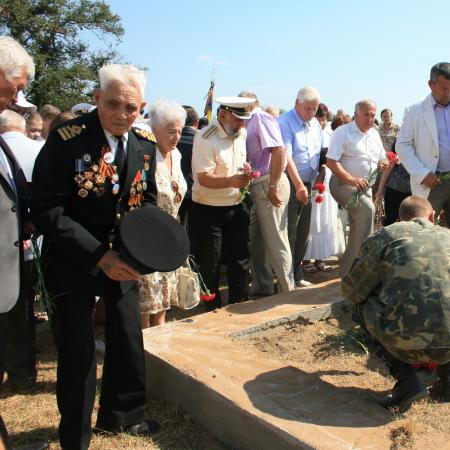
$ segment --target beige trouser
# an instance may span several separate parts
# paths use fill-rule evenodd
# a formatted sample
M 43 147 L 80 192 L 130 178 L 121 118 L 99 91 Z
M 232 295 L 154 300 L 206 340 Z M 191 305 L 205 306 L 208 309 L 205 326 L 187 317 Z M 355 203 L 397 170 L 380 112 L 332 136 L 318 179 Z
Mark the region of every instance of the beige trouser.
M 253 204 L 251 209 L 249 234 L 250 238 L 250 245 L 252 280 L 251 294 L 272 294 L 274 290 L 273 281 L 273 270 L 277 276 L 279 291 L 286 292 L 294 288 L 294 284 L 291 254 L 288 237 L 288 230 L 287 209 L 290 193 L 290 185 L 287 177 L 283 172 L 279 184 L 279 196 L 282 201 L 281 207 L 277 208 L 272 205 L 267 197 L 270 181 L 267 175 L 260 180 L 252 183 L 250 187 L 251 197 Z
M 340 261 L 340 269 L 339 274 L 342 277 L 349 273 L 354 260 L 359 256 L 360 250 L 363 243 L 366 239 L 373 231 L 375 208 L 372 199 L 370 189 L 360 197 L 358 206 L 349 205 L 354 189 L 353 187 L 349 186 L 333 175 L 330 180 L 330 192 L 339 205 L 346 209 L 349 217 L 350 229 L 346 249 Z

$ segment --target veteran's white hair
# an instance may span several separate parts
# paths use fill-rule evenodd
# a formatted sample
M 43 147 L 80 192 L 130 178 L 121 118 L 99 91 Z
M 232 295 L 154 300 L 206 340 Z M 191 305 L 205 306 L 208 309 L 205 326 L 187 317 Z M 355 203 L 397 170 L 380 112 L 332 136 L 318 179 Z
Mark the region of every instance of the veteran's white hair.
M 16 78 L 22 76 L 24 69 L 26 75 L 29 79 L 33 78 L 35 73 L 35 67 L 31 57 L 20 43 L 11 37 L 5 36 L 0 36 L 0 70 L 4 75 L 7 81 L 11 82 Z
M 160 128 L 165 126 L 169 123 L 177 122 L 182 124 L 184 126 L 186 118 L 186 112 L 183 107 L 173 100 L 162 98 L 153 104 L 153 105 L 149 112 L 150 121 L 150 125 L 152 129 L 156 128 Z
M 300 103 L 315 101 L 320 102 L 320 99 L 321 100 L 319 91 L 315 88 L 311 86 L 305 86 L 298 91 L 297 97 L 297 101 Z
M 4 133 L 8 131 L 14 131 L 25 132 L 26 126 L 26 121 L 24 117 L 17 113 L 11 110 L 4 110 L 0 115 L 0 133 Z
M 118 81 L 130 86 L 137 88 L 140 92 L 142 98 L 144 98 L 145 86 L 146 83 L 144 71 L 140 70 L 136 66 L 127 64 L 108 64 L 100 68 L 98 72 L 99 81 L 101 90 L 105 89 L 112 81 Z
M 373 106 L 374 106 L 376 110 L 377 106 L 376 102 L 370 99 L 364 99 L 359 101 L 358 101 L 355 106 L 355 113 L 358 113 L 362 107 L 363 108 Z

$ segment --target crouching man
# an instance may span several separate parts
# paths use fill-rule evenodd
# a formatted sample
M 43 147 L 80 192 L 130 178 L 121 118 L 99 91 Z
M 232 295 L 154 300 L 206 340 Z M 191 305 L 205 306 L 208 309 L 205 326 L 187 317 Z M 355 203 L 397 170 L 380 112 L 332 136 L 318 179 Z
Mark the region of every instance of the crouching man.
M 384 228 L 367 238 L 348 275 L 342 279 L 342 294 L 354 304 L 355 318 L 379 345 L 376 353 L 385 360 L 393 377 L 397 380 L 390 396 L 382 403 L 385 408 L 397 408 L 402 412 L 406 411 L 414 401 L 427 397 L 429 392 L 420 382 L 410 364 L 431 362 L 437 364 L 439 380 L 435 390 L 441 400 L 450 401 L 450 230 L 433 225 L 434 210 L 426 199 L 411 195 L 402 202 L 399 211 L 401 221 Z

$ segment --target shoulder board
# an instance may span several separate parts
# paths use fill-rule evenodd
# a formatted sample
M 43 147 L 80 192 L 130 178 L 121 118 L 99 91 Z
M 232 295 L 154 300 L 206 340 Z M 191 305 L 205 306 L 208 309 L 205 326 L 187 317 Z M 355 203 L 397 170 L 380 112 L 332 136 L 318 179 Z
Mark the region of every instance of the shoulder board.
M 136 134 L 140 137 L 151 142 L 156 143 L 156 139 L 153 133 L 146 130 L 141 129 L 136 127 L 134 127 L 133 130 L 135 133 Z
M 206 126 L 205 131 L 202 132 L 202 137 L 206 139 L 216 132 L 217 130 L 217 126 L 215 125 L 211 125 L 207 127 Z
M 61 138 L 65 141 L 72 139 L 86 131 L 86 126 L 87 125 L 84 124 L 80 125 L 66 125 L 62 127 L 57 129 L 57 131 Z

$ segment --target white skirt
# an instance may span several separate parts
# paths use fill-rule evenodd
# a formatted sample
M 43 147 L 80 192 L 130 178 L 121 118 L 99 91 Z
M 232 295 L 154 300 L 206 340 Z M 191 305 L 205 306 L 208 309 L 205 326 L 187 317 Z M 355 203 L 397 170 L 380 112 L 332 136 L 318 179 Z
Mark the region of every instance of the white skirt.
M 314 198 L 317 191 L 313 191 L 312 202 L 311 222 L 307 248 L 304 259 L 314 259 L 325 260 L 332 256 L 342 254 L 345 249 L 345 242 L 342 228 L 338 222 L 338 206 L 329 191 L 329 181 L 331 177 L 331 171 L 326 167 L 324 183 L 326 190 L 323 194 L 323 202 L 320 204 L 315 203 Z

